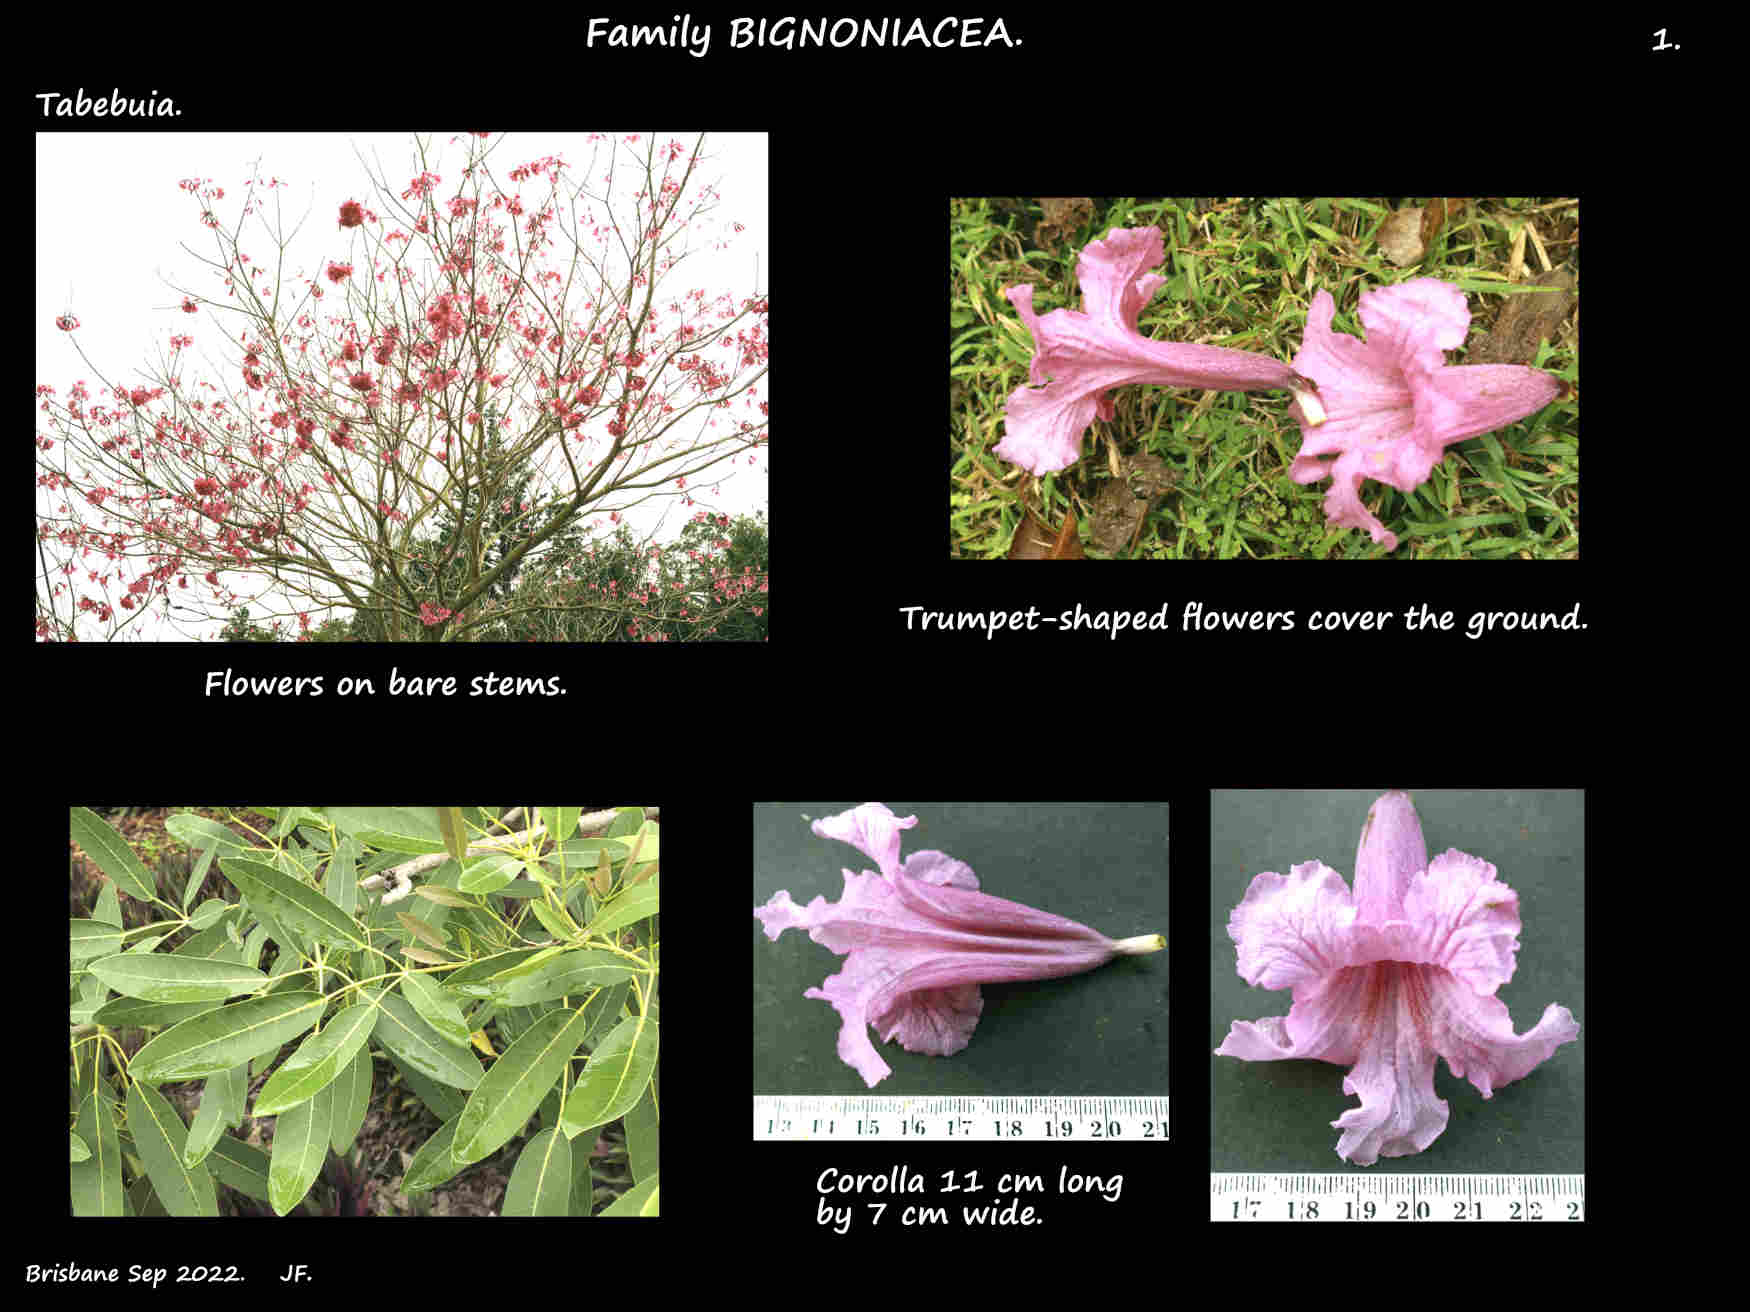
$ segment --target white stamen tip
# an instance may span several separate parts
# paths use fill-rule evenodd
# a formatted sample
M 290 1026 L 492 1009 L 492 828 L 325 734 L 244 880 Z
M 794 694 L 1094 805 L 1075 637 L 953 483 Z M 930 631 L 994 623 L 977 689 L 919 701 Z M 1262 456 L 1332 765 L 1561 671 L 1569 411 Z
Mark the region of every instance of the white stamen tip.
M 1166 946 L 1164 937 L 1158 934 L 1133 937 L 1115 941 L 1113 945 L 1115 953 L 1126 955 L 1141 955 L 1161 950 Z

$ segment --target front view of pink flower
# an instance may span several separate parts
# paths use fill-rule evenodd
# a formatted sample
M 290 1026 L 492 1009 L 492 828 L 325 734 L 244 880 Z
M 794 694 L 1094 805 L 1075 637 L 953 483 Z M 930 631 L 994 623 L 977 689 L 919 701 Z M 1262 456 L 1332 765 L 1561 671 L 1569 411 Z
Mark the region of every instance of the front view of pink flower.
M 1350 1068 L 1342 1088 L 1362 1101 L 1331 1124 L 1342 1130 L 1336 1153 L 1360 1166 L 1425 1150 L 1445 1130 L 1450 1106 L 1433 1092 L 1435 1057 L 1443 1057 L 1455 1077 L 1468 1078 L 1487 1099 L 1497 1088 L 1528 1074 L 1580 1031 L 1567 1007 L 1550 1004 L 1533 1030 L 1518 1036 L 1496 990 L 1513 975 L 1521 925 L 1516 892 L 1497 880 L 1494 865 L 1452 849 L 1429 861 L 1420 823 L 1408 794 L 1392 791 L 1374 803 L 1361 834 L 1353 895 L 1337 872 L 1315 860 L 1292 867 L 1290 875 L 1259 873 L 1229 918 L 1228 933 L 1237 946 L 1239 974 L 1255 987 L 1294 990 L 1289 1016 L 1235 1022 L 1216 1054 L 1252 1061 L 1314 1058 Z
M 1004 437 L 994 452 L 1039 476 L 1066 468 L 1080 459 L 1082 437 L 1095 417 L 1111 421 L 1115 412 L 1108 390 L 1130 382 L 1216 390 L 1256 391 L 1286 387 L 1305 400 L 1302 412 L 1315 421 L 1317 402 L 1306 380 L 1285 364 L 1269 356 L 1214 346 L 1156 341 L 1142 336 L 1138 328 L 1139 312 L 1168 279 L 1145 271 L 1162 264 L 1165 246 L 1159 228 L 1112 229 L 1106 238 L 1089 243 L 1077 261 L 1085 311 L 1058 309 L 1039 317 L 1034 311 L 1032 285 L 1011 286 L 1005 292 L 1037 344 L 1030 366 L 1030 386 L 1022 386 L 1007 399 Z
M 819 896 L 802 908 L 783 890 L 754 912 L 771 940 L 790 927 L 806 929 L 815 941 L 848 958 L 843 969 L 803 995 L 830 1002 L 842 1019 L 836 1051 L 872 1087 L 892 1073 L 869 1039 L 868 1028 L 914 1052 L 945 1056 L 966 1048 L 983 1007 L 979 983 L 1041 979 L 1085 972 L 1119 955 L 1147 954 L 1165 946 L 1159 934 L 1114 941 L 1079 923 L 977 891 L 978 878 L 967 864 L 938 851 L 917 851 L 900 863 L 901 831 L 917 825 L 917 817 L 898 818 L 884 804 L 870 803 L 812 824 L 813 833 L 850 844 L 875 862 L 880 872 L 844 873 L 845 893 L 836 905 Z
M 1358 305 L 1367 340 L 1332 331 L 1335 305 L 1329 291 L 1319 290 L 1308 312 L 1305 335 L 1293 368 L 1317 382 L 1317 400 L 1311 409 L 1297 401 L 1291 408 L 1303 429 L 1303 444 L 1289 471 L 1293 481 L 1304 485 L 1332 477 L 1324 505 L 1331 526 L 1362 528 L 1391 551 L 1398 540 L 1360 501 L 1360 482 L 1370 478 L 1408 493 L 1426 481 L 1448 445 L 1505 427 L 1555 401 L 1565 384 L 1545 371 L 1514 365 L 1447 366 L 1444 352 L 1464 345 L 1471 317 L 1462 290 L 1432 277 L 1363 292 Z

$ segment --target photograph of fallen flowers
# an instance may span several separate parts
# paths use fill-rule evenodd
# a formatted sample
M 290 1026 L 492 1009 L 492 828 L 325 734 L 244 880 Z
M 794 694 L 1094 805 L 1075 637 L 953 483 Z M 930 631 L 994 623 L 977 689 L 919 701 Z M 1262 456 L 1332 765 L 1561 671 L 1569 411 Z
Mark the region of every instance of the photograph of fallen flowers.
M 1159 559 L 1515 558 L 1570 559 L 1578 557 L 1577 201 L 1516 199 L 1130 200 L 963 199 L 953 203 L 950 379 L 953 553 L 964 558 L 1006 558 L 1022 525 L 1053 536 L 1073 519 L 1092 556 Z M 1164 467 L 1165 494 L 1142 495 L 1134 487 L 1143 464 Z
M 1167 809 L 1157 805 L 868 804 L 777 804 L 755 808 L 754 1092 L 1008 1095 L 1165 1093 L 1168 1083 L 1165 946 L 1167 905 Z

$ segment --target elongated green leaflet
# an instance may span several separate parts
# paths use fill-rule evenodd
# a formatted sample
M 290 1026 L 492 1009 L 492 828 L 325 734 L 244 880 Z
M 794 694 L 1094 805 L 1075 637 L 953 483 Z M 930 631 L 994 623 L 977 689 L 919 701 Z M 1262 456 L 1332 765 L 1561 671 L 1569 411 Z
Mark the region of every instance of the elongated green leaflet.
M 327 807 L 323 812 L 338 829 L 354 835 L 362 842 L 382 850 L 421 854 L 445 851 L 433 808 Z
M 358 936 L 356 922 L 326 897 L 309 885 L 263 863 L 240 857 L 221 858 L 220 865 L 226 876 L 261 914 L 280 922 L 288 929 L 321 943 L 342 948 L 363 949 L 366 943 Z
M 543 902 L 537 900 L 530 903 L 530 910 L 548 932 L 561 942 L 574 938 L 580 932 L 576 926 L 570 923 L 563 909 L 548 908 Z
M 437 812 L 440 833 L 447 853 L 459 863 L 466 856 L 468 843 L 466 828 L 460 807 L 438 807 Z
M 645 1016 L 628 1016 L 596 1046 L 565 1105 L 561 1125 L 569 1137 L 619 1117 L 637 1104 L 648 1084 L 658 1056 L 658 1022 Z
M 223 1132 L 230 1115 L 229 1101 L 230 1081 L 223 1076 L 211 1077 L 204 1083 L 201 1103 L 190 1128 L 182 1150 L 182 1163 L 190 1168 L 201 1164 L 209 1154 Z
M 400 984 L 401 991 L 422 1019 L 442 1036 L 459 1047 L 467 1048 L 470 1042 L 470 1031 L 458 1006 L 440 987 L 421 975 L 409 974 L 403 977 Z
M 126 1214 L 121 1179 L 121 1156 L 112 1107 L 107 1091 L 88 1094 L 83 1101 L 77 1125 L 79 1133 L 93 1145 L 92 1159 L 71 1166 L 72 1208 L 75 1216 L 122 1216 Z
M 354 839 L 342 836 L 338 842 L 329 862 L 325 876 L 325 893 L 346 915 L 351 916 L 357 911 L 358 887 L 355 865 L 357 852 Z
M 334 1082 L 335 1100 L 330 1136 L 331 1146 L 336 1153 L 343 1154 L 350 1150 L 367 1114 L 373 1081 L 372 1059 L 368 1049 L 361 1049 L 355 1056 L 351 1064 Z
M 158 1197 L 171 1216 L 218 1216 L 213 1180 L 204 1165 L 185 1166 L 182 1155 L 187 1133 L 179 1116 L 159 1092 L 136 1081 L 130 1084 L 127 1096 L 128 1130 Z
M 536 1134 L 520 1153 L 507 1188 L 503 1208 L 503 1216 L 563 1216 L 569 1214 L 572 1179 L 572 1152 L 570 1140 L 554 1128 Z
M 623 1124 L 627 1145 L 630 1171 L 635 1180 L 642 1181 L 655 1174 L 659 1169 L 660 1146 L 659 1121 L 655 1092 L 657 1082 L 654 1077 L 635 1106 L 623 1115 Z
M 332 1112 L 332 1088 L 324 1088 L 317 1096 L 302 1103 L 279 1117 L 276 1123 L 269 1178 L 270 1203 L 277 1215 L 285 1215 L 303 1199 L 320 1170 L 328 1150 Z
M 210 1002 L 174 1004 L 145 1002 L 140 1000 L 121 997 L 112 999 L 97 1010 L 92 1017 L 95 1022 L 115 1028 L 153 1027 L 164 1028 L 213 1009 L 215 1004 Z
M 466 1164 L 482 1159 L 516 1135 L 557 1081 L 566 1063 L 582 1042 L 590 1022 L 582 1014 L 561 1008 L 540 1017 L 504 1052 L 471 1095 L 459 1118 L 452 1153 L 457 1161 Z
M 660 884 L 653 880 L 628 890 L 607 904 L 589 925 L 588 932 L 593 935 L 604 935 L 659 913 L 660 909 Z
M 481 1081 L 483 1070 L 477 1057 L 445 1039 L 424 1020 L 404 997 L 392 993 L 384 996 L 375 1032 L 376 1039 L 399 1059 L 421 1074 L 442 1084 L 466 1090 L 474 1089 Z
M 327 1087 L 349 1068 L 354 1057 L 366 1043 L 377 1021 L 377 1009 L 372 998 L 362 998 L 334 1015 L 319 1033 L 311 1035 L 275 1071 L 257 1097 L 254 1110 L 256 1116 L 277 1115 L 313 1097 Z
M 416 1152 L 404 1175 L 401 1188 L 408 1194 L 430 1190 L 459 1173 L 464 1167 L 450 1154 L 458 1118 L 459 1114 L 443 1124 Z
M 71 809 L 71 836 L 97 865 L 121 890 L 138 899 L 151 902 L 155 897 L 153 880 L 135 854 L 119 834 L 88 808 L 76 807 Z
M 178 1003 L 217 1001 L 239 994 L 258 992 L 269 982 L 266 974 L 237 964 L 185 956 L 124 954 L 97 959 L 88 968 L 110 988 L 126 996 L 153 1002 Z
M 211 1010 L 176 1024 L 143 1046 L 128 1065 L 132 1079 L 150 1084 L 205 1077 L 231 1069 L 270 1052 L 314 1026 L 326 1004 L 324 995 L 312 992 L 294 991 L 250 999 Z
M 264 1202 L 269 1202 L 268 1179 L 271 1158 L 263 1150 L 226 1135 L 221 1137 L 206 1160 L 206 1164 L 218 1181 L 248 1196 Z
M 219 822 L 189 814 L 177 814 L 166 818 L 165 827 L 171 835 L 190 848 L 199 849 L 225 848 L 242 851 L 246 849 L 245 841 Z
M 542 818 L 555 842 L 565 842 L 575 830 L 581 813 L 581 807 L 542 807 L 540 810 Z
M 463 864 L 457 888 L 464 893 L 483 894 L 496 891 L 515 879 L 523 871 L 523 862 L 509 853 L 491 852 L 469 857 Z
M 600 1216 L 628 1216 L 655 1217 L 660 1215 L 659 1192 L 659 1174 L 640 1182 L 601 1212 Z
M 71 960 L 75 962 L 116 953 L 123 944 L 122 931 L 117 927 L 93 920 L 73 918 L 70 922 L 70 944 Z
M 568 996 L 583 996 L 596 989 L 626 980 L 638 972 L 635 966 L 612 953 L 595 950 L 577 950 L 564 953 L 542 963 L 537 968 L 506 978 L 489 981 L 494 1001 L 510 1006 L 528 1006 Z

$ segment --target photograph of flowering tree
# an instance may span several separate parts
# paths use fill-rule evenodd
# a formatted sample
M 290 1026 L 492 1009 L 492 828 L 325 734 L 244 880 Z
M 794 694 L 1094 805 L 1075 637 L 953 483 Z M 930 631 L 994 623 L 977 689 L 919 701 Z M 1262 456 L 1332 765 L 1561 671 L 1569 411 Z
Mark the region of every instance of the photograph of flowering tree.
M 968 558 L 1267 559 L 1576 559 L 1578 555 L 1578 201 L 1566 198 L 1383 198 L 974 198 L 954 201 L 951 218 L 950 387 L 952 554 Z
M 220 178 L 168 172 L 163 188 L 182 191 L 182 233 L 137 260 L 164 260 L 146 328 L 119 339 L 103 292 L 76 286 L 38 350 L 37 636 L 41 641 L 188 640 L 457 642 L 763 640 L 766 620 L 767 295 L 761 290 L 763 234 L 723 208 L 724 172 L 764 210 L 766 144 L 763 135 L 543 134 L 533 148 L 509 133 L 458 133 L 358 141 L 342 136 L 281 139 L 287 155 L 313 141 L 329 152 L 323 166 L 289 174 L 266 142 L 252 171 Z M 111 137 L 130 154 L 186 170 L 186 137 Z M 86 138 L 39 136 L 39 182 L 85 148 Z M 105 219 L 118 242 L 138 240 L 145 203 Z M 84 265 L 43 269 L 38 282 L 75 281 Z

